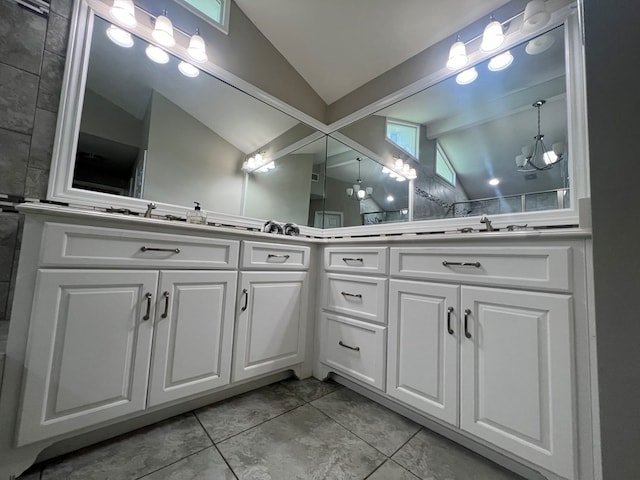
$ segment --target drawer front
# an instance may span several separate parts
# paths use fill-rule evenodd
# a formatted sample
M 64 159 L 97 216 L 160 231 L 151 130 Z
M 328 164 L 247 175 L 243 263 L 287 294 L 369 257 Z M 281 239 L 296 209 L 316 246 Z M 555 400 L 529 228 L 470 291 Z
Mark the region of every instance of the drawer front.
M 44 227 L 43 240 L 40 262 L 40 266 L 77 266 L 108 267 L 112 266 L 169 268 L 174 267 L 200 269 L 236 269 L 238 263 L 239 241 L 140 231 L 51 223 L 47 222 Z
M 380 278 L 327 273 L 326 278 L 325 290 L 326 294 L 324 304 L 325 308 L 336 312 L 355 316 L 370 321 L 386 323 L 387 280 Z
M 387 328 L 341 317 L 324 314 L 323 319 L 323 331 L 321 361 L 328 366 L 333 367 L 338 371 L 384 391 L 384 385 L 386 357 L 385 353 L 386 333 Z
M 570 291 L 572 287 L 571 282 L 571 247 L 553 247 L 525 248 L 515 247 L 453 248 L 393 247 L 390 254 L 390 272 L 392 276 L 411 278 L 440 280 L 511 287 L 524 287 L 558 291 Z
M 310 261 L 310 248 L 305 246 L 289 245 L 283 244 L 243 241 L 243 251 L 241 264 L 243 269 L 263 269 L 294 270 L 308 269 Z
M 355 249 L 351 248 L 331 247 L 327 247 L 324 251 L 324 266 L 326 270 L 340 271 L 358 273 L 386 274 L 388 270 L 387 265 L 388 251 L 387 247 L 364 247 Z

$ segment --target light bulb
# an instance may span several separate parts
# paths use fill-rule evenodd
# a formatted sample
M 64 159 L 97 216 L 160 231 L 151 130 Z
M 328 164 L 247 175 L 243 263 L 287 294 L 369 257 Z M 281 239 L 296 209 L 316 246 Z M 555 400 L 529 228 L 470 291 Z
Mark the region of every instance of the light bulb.
M 407 163 L 402 166 L 402 170 L 403 174 L 408 174 L 410 170 L 411 166 Z
M 154 29 L 152 33 L 153 38 L 160 44 L 167 47 L 173 47 L 176 43 L 173 32 L 173 28 L 172 23 L 170 19 L 164 15 L 161 15 L 156 18 L 155 25 Z
M 133 46 L 134 42 L 132 37 L 130 33 L 114 25 L 110 25 L 110 27 L 106 31 L 108 38 L 117 45 L 125 48 L 129 48 Z
M 402 169 L 403 165 L 403 161 L 399 158 L 395 160 L 395 168 L 399 170 Z
M 475 67 L 472 67 L 462 72 L 456 76 L 456 82 L 460 85 L 465 85 L 473 83 L 478 77 L 478 73 Z
M 485 28 L 482 39 L 482 42 L 480 48 L 483 52 L 490 52 L 495 50 L 501 46 L 504 41 L 505 37 L 503 31 L 501 23 L 497 21 L 491 21 Z
M 365 190 L 361 189 L 357 191 L 357 197 L 360 199 L 364 199 L 366 195 L 366 194 Z
M 249 157 L 249 158 L 247 161 L 248 166 L 250 169 L 254 169 L 256 166 L 255 158 L 253 157 Z
M 187 51 L 190 57 L 195 61 L 199 63 L 205 63 L 208 59 L 206 52 L 205 42 L 204 42 L 203 38 L 199 35 L 196 29 L 196 34 L 191 37 Z
M 540 29 L 548 23 L 551 17 L 546 8 L 545 0 L 532 0 L 527 3 L 525 8 L 523 22 L 520 30 L 524 33 L 531 33 Z
M 255 156 L 255 161 L 259 164 L 261 164 L 263 160 L 263 157 L 261 153 L 257 153 Z
M 183 61 L 181 61 L 178 66 L 179 71 L 185 76 L 193 78 L 198 76 L 199 74 L 199 69 L 188 63 Z
M 413 168 L 411 168 L 409 172 L 409 174 L 408 178 L 413 179 L 417 178 L 417 173 L 415 169 Z
M 346 191 L 347 196 L 352 197 L 354 192 L 353 188 L 347 188 Z
M 128 27 L 132 28 L 137 26 L 137 21 L 135 17 L 135 8 L 132 0 L 114 0 L 110 12 L 111 16 L 120 23 Z
M 496 186 L 499 185 L 500 181 L 498 178 L 491 178 L 488 183 L 492 186 Z
M 469 62 L 466 52 L 466 48 L 465 44 L 461 41 L 457 41 L 451 46 L 449 54 L 449 58 L 446 64 L 446 67 L 451 70 L 456 70 L 465 66 Z
M 169 62 L 169 56 L 167 52 L 160 48 L 154 45 L 148 45 L 145 51 L 148 58 L 157 63 L 161 64 L 165 64 Z
M 489 61 L 488 68 L 491 71 L 498 71 L 503 70 L 510 66 L 513 62 L 514 58 L 510 52 L 507 51 L 494 57 Z
M 552 164 L 558 161 L 558 156 L 553 152 L 555 151 L 551 150 L 544 153 L 543 158 L 545 164 L 548 165 Z
M 355 184 L 353 185 L 353 189 L 355 192 L 359 192 L 360 190 L 360 186 L 359 184 Z
M 367 195 L 372 195 L 373 191 L 373 188 L 371 187 L 366 187 L 366 189 L 365 190 Z
M 392 195 L 388 195 L 386 199 L 388 203 L 389 202 L 393 202 L 394 201 L 394 197 Z

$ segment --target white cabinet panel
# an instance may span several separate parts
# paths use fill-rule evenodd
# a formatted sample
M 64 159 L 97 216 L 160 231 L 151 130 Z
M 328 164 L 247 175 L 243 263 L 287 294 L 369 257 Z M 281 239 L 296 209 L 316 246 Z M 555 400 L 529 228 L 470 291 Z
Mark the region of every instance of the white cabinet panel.
M 238 314 L 234 360 L 234 380 L 240 380 L 267 373 L 298 364 L 304 360 L 307 302 L 307 272 L 242 272 L 240 284 L 240 305 Z
M 571 296 L 473 287 L 462 287 L 463 324 L 464 336 L 461 343 L 461 387 L 460 428 L 567 478 L 574 478 L 574 418 L 572 397 Z
M 195 271 L 161 271 L 155 320 L 154 344 L 149 393 L 149 407 L 213 389 L 228 384 L 230 378 L 236 284 L 237 272 Z
M 324 267 L 328 270 L 340 271 L 354 273 L 386 274 L 388 263 L 388 247 L 328 247 L 324 249 Z
M 123 415 L 144 409 L 151 343 L 153 307 L 158 272 L 124 270 L 120 271 L 75 270 L 39 270 L 31 320 L 26 366 L 27 372 L 23 393 L 23 406 L 18 432 L 18 444 L 23 445 L 116 418 Z
M 389 291 L 387 388 L 388 394 L 424 412 L 457 426 L 458 398 L 458 340 L 460 332 L 458 319 L 459 287 L 432 283 L 391 280 Z
M 387 280 L 382 278 L 327 273 L 326 282 L 324 307 L 339 313 L 351 315 L 367 320 L 382 323 L 386 323 Z
M 310 261 L 310 248 L 307 246 L 293 245 L 259 242 L 243 241 L 242 266 L 243 269 L 251 269 L 304 270 L 308 269 Z

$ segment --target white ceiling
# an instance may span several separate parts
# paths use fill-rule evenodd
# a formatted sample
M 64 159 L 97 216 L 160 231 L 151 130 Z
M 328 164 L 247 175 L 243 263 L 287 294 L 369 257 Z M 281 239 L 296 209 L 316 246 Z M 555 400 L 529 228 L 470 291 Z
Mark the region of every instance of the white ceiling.
M 506 0 L 263 0 L 235 0 L 244 13 L 325 101 L 330 104 L 357 88 L 473 22 L 505 4 Z

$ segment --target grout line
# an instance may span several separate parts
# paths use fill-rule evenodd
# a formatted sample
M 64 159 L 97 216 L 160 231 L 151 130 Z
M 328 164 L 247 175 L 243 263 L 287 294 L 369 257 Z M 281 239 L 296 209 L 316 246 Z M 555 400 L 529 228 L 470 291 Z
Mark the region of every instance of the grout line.
M 224 455 L 222 453 L 218 446 L 214 444 L 213 446 L 219 454 L 229 469 L 236 480 L 239 480 L 239 478 Z
M 392 459 L 388 458 L 378 466 L 364 478 L 363 480 L 367 480 L 368 479 L 377 471 L 384 465 Z
M 145 478 L 152 474 L 164 469 L 179 462 L 202 452 L 208 449 L 213 447 L 215 445 L 211 445 L 194 452 L 174 461 L 147 473 L 139 477 L 137 477 L 133 480 L 140 480 Z
M 217 451 L 231 472 L 234 478 L 238 479 L 238 477 L 233 469 L 216 444 L 211 436 L 198 417 L 194 410 L 192 413 L 203 430 L 212 443 L 213 448 Z
M 389 456 L 389 459 L 390 458 L 397 453 L 413 439 L 419 433 L 425 428 L 421 426 L 420 427 L 413 435 L 409 436 L 411 437 L 405 441 L 398 449 L 394 451 L 392 455 Z

